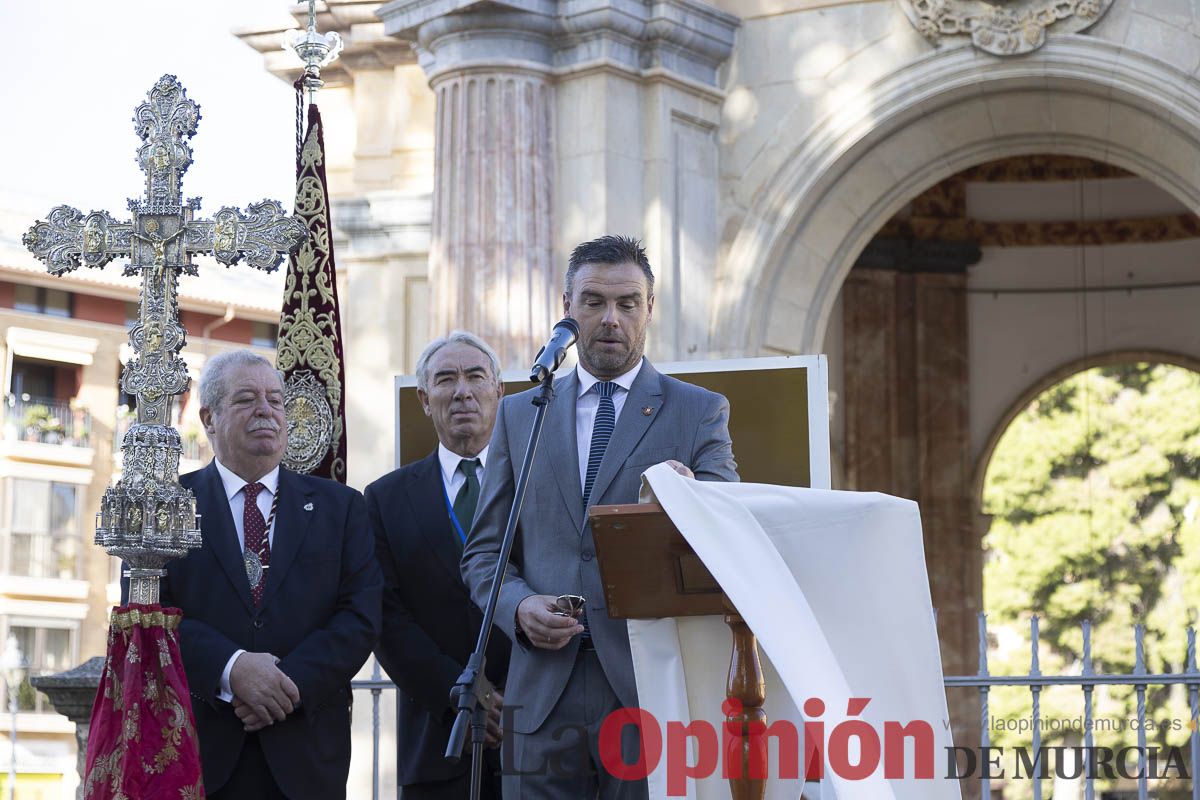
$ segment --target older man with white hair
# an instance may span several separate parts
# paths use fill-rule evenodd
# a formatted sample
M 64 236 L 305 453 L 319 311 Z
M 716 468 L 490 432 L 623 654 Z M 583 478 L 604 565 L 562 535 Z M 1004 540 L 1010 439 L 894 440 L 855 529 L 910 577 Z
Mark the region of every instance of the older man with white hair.
M 418 396 L 437 433 L 439 444 L 427 457 L 387 474 L 366 489 L 366 499 L 385 581 L 383 633 L 376 651 L 381 663 L 400 689 L 397 772 L 405 800 L 466 800 L 469 794 L 469 757 L 453 765 L 443 758 L 453 718 L 449 695 L 475 644 L 483 616 L 471 600 L 459 573 L 459 559 L 474 516 L 482 478 L 489 468 L 488 445 L 503 389 L 496 355 L 482 339 L 468 332 L 456 331 L 429 344 L 417 361 Z M 488 735 L 493 748 L 485 752 L 483 800 L 499 798 L 499 756 L 501 691 L 495 690 Z M 485 672 L 496 687 L 505 685 L 510 648 L 506 637 L 497 633 L 490 638 Z
M 261 799 L 322 800 L 345 798 L 350 756 L 350 681 L 369 654 L 380 629 L 382 580 L 373 551 L 362 494 L 335 482 L 291 472 L 281 467 L 287 437 L 282 377 L 269 361 L 247 349 L 222 353 L 208 361 L 200 382 L 200 416 L 215 456 L 206 468 L 181 476 L 180 483 L 194 492 L 202 519 L 203 546 L 169 565 L 162 589 L 162 604 L 183 609 L 180 643 L 195 712 L 206 795 L 211 800 Z

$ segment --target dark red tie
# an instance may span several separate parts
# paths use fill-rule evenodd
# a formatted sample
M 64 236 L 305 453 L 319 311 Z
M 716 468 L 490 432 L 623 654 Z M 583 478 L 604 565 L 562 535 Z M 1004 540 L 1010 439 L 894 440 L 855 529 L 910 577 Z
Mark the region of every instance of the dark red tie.
M 243 490 L 244 497 L 243 527 L 245 551 L 258 553 L 263 567 L 269 566 L 270 548 L 267 532 L 267 524 L 257 503 L 257 496 L 265 487 L 260 483 L 246 484 Z M 265 572 L 256 585 L 250 586 L 255 608 L 261 604 L 265 582 Z

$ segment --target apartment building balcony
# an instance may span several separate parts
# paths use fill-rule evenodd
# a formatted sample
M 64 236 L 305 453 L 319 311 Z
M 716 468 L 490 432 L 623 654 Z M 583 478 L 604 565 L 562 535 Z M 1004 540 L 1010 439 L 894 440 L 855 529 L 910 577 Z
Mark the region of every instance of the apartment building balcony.
M 92 446 L 92 418 L 88 410 L 70 402 L 24 394 L 10 394 L 3 396 L 3 435 L 0 441 L 0 454 L 14 459 L 90 467 L 94 454 Z

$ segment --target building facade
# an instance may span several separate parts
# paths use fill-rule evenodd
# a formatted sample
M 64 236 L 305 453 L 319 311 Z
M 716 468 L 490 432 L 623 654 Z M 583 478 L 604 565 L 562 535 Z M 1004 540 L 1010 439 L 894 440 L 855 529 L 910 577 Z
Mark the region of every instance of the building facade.
M 349 483 L 360 488 L 393 466 L 392 375 L 411 373 L 424 342 L 455 327 L 471 328 L 497 345 L 506 368 L 523 366 L 558 317 L 565 257 L 577 242 L 611 231 L 643 237 L 657 274 L 659 298 L 647 350 L 658 361 L 824 352 L 830 355 L 835 484 L 843 488 L 885 491 L 920 500 L 946 673 L 973 673 L 987 520 L 981 515 L 981 486 L 993 445 L 1018 409 L 1048 383 L 1087 365 L 1122 359 L 1161 359 L 1194 367 L 1200 360 L 1194 269 L 1200 245 L 1200 0 L 443 0 L 326 0 L 317 27 L 340 32 L 348 44 L 321 91 L 347 361 Z M 133 287 L 99 274 L 52 280 L 10 238 L 0 257 L 0 319 L 6 400 L 0 468 L 1 634 L 12 629 L 39 669 L 71 665 L 100 652 L 113 567 L 89 542 L 95 505 L 110 479 L 121 398 L 116 387 Z M 253 302 L 238 294 L 190 296 L 183 281 L 189 364 L 233 343 L 267 343 L 278 316 L 278 289 Z M 279 29 L 238 32 L 280 78 L 296 77 Z M 972 711 L 955 709 L 956 727 L 970 733 Z M 19 722 L 61 728 L 30 710 Z M 69 733 L 55 728 L 39 736 L 64 743 Z
M 392 466 L 392 416 L 379 411 L 393 375 L 411 372 L 422 343 L 452 327 L 472 328 L 497 344 L 506 367 L 521 367 L 558 316 L 562 269 L 573 244 L 610 231 L 641 236 L 658 275 L 658 303 L 647 351 L 661 361 L 822 352 L 830 354 L 835 478 L 840 487 L 881 490 L 920 500 L 946 672 L 973 672 L 984 553 L 980 490 L 991 449 L 1014 413 L 1047 383 L 1085 365 L 1145 357 L 1195 366 L 1200 355 L 1192 266 L 1200 244 L 1200 0 L 1014 0 L 1007 2 L 896 0 L 446 0 L 328 0 L 317 20 L 321 30 L 338 30 L 348 43 L 322 92 L 347 340 L 351 484 L 361 486 Z M 264 55 L 266 68 L 290 80 L 293 65 L 279 48 L 280 30 L 238 34 Z M 955 722 L 969 732 L 972 714 L 962 709 Z

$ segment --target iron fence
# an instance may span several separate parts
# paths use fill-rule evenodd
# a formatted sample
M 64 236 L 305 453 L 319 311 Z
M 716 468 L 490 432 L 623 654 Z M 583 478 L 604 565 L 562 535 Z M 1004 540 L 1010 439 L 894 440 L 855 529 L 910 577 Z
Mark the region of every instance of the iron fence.
M 1200 781 L 1195 781 L 1194 768 L 1200 762 L 1200 732 L 1196 723 L 1200 716 L 1200 675 L 1197 671 L 1195 630 L 1187 628 L 1187 646 L 1184 671 L 1172 673 L 1149 673 L 1146 664 L 1143 625 L 1134 625 L 1135 664 L 1131 674 L 1097 673 L 1094 668 L 1092 653 L 1092 624 L 1086 621 L 1082 623 L 1082 661 L 1079 675 L 1045 675 L 1040 668 L 1039 646 L 1040 642 L 1039 617 L 1033 614 L 1030 621 L 1030 667 L 1027 675 L 990 675 L 988 663 L 988 631 L 986 615 L 978 616 L 979 649 L 977 674 L 968 676 L 946 676 L 946 687 L 976 688 L 979 694 L 981 754 L 991 746 L 990 690 L 997 687 L 1026 687 L 1031 694 L 1032 708 L 1030 723 L 1033 776 L 1044 770 L 1046 753 L 1042 750 L 1041 694 L 1045 689 L 1055 686 L 1074 686 L 1081 690 L 1084 715 L 1081 726 L 1084 739 L 1083 779 L 1085 800 L 1095 800 L 1097 779 L 1093 729 L 1097 726 L 1094 711 L 1094 691 L 1100 686 L 1133 686 L 1136 698 L 1138 767 L 1137 772 L 1137 800 L 1146 800 L 1150 797 L 1147 764 L 1147 724 L 1146 694 L 1150 687 L 1184 686 L 1187 690 L 1191 733 L 1189 738 L 1191 798 L 1200 800 Z M 985 800 L 991 796 L 991 780 L 985 771 L 980 775 L 981 795 Z M 1032 784 L 1033 800 L 1043 800 L 1042 780 L 1033 779 Z
M 378 660 L 371 656 L 372 674 L 370 679 L 357 679 L 352 682 L 352 691 L 368 691 L 371 696 L 372 726 L 372 748 L 371 773 L 372 800 L 381 800 L 381 772 L 380 749 L 381 727 L 381 704 L 383 691 L 394 691 L 397 687 L 389 680 L 383 677 Z M 395 797 L 400 798 L 400 790 L 398 785 Z
M 1134 626 L 1135 664 L 1131 674 L 1095 672 L 1092 655 L 1092 625 L 1085 621 L 1082 626 L 1083 648 L 1079 674 L 1053 675 L 1043 673 L 1040 666 L 1040 619 L 1035 614 L 1030 621 L 1030 668 L 1026 675 L 991 675 L 988 663 L 988 630 L 986 616 L 980 613 L 978 622 L 979 642 L 978 670 L 975 675 L 945 676 L 946 688 L 976 689 L 979 697 L 980 749 L 991 747 L 990 692 L 997 687 L 1021 687 L 1029 690 L 1032 701 L 1030 725 L 1033 775 L 1043 769 L 1041 695 L 1049 686 L 1079 687 L 1084 711 L 1081 727 L 1084 739 L 1084 753 L 1094 753 L 1094 693 L 1098 686 L 1133 686 L 1136 698 L 1138 763 L 1137 778 L 1137 799 L 1150 799 L 1146 758 L 1147 692 L 1153 687 L 1186 686 L 1191 732 L 1189 739 L 1190 769 L 1200 763 L 1200 704 L 1200 674 L 1197 670 L 1195 630 L 1188 627 L 1185 666 L 1182 672 L 1150 673 L 1146 667 L 1144 625 Z M 372 800 L 381 799 L 381 704 L 383 692 L 396 690 L 395 685 L 382 674 L 378 662 L 373 659 L 371 678 L 355 680 L 352 685 L 354 690 L 370 693 L 372 716 Z M 1084 759 L 1084 800 L 1096 800 L 1096 787 L 1095 760 Z M 991 780 L 984 774 L 980 779 L 981 797 L 991 798 Z M 1033 779 L 1031 783 L 1034 800 L 1043 798 L 1042 780 Z M 1189 776 L 1192 800 L 1200 800 L 1200 782 Z M 805 797 L 821 797 L 818 788 L 811 783 L 805 790 Z

